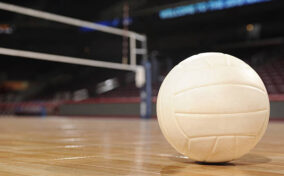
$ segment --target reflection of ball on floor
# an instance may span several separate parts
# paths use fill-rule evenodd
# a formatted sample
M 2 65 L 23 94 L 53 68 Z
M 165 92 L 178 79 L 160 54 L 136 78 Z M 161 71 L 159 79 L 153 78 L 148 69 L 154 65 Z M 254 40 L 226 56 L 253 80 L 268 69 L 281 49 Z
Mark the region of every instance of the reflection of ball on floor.
M 269 117 L 269 101 L 266 89 L 262 81 L 256 72 L 248 65 L 242 61 L 230 55 L 219 53 L 205 53 L 193 56 L 183 61 L 172 69 L 163 82 L 158 95 L 157 108 L 157 113 L 160 127 L 164 135 L 170 144 L 179 152 L 196 161 L 215 162 L 223 162 L 232 160 L 240 157 L 245 154 L 255 146 L 262 136 L 266 129 Z

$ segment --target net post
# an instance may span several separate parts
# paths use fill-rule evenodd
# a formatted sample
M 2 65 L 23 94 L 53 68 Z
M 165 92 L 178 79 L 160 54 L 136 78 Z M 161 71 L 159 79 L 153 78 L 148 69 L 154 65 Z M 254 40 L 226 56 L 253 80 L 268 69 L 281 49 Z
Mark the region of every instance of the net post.
M 144 40 L 141 41 L 142 44 L 141 47 L 144 52 L 143 51 L 142 59 L 143 61 L 147 61 L 148 60 L 147 55 L 148 54 L 147 51 L 147 38 L 148 37 L 144 36 Z
M 41 105 L 40 108 L 40 115 L 42 118 L 46 117 L 47 113 L 46 115 L 47 111 L 46 113 L 46 107 L 43 105 Z
M 151 72 L 151 63 L 148 61 L 143 61 L 143 65 L 145 69 L 146 81 L 144 85 L 141 89 L 140 96 L 141 100 L 140 107 L 140 115 L 142 119 L 150 119 L 152 115 L 152 89 Z
M 136 65 L 136 38 L 133 34 L 130 38 L 130 65 Z

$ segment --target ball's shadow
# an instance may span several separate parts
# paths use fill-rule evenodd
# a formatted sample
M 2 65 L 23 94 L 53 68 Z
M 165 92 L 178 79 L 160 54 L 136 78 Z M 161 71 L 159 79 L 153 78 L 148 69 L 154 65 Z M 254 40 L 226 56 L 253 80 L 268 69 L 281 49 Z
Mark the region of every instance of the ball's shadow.
M 267 163 L 271 161 L 269 158 L 261 155 L 253 154 L 247 154 L 242 157 L 236 160 L 230 162 L 216 163 L 215 163 L 197 162 L 190 159 L 182 156 L 180 155 L 173 156 L 169 157 L 170 160 L 185 163 L 198 164 L 203 165 L 207 165 L 224 166 L 241 165 L 249 165 L 258 164 Z
M 255 154 L 247 154 L 240 158 L 240 159 L 229 162 L 221 163 L 212 163 L 196 162 L 194 161 L 179 155 L 169 157 L 170 160 L 176 162 L 176 164 L 163 167 L 161 171 L 160 170 L 161 175 L 165 175 L 170 174 L 174 175 L 177 174 L 185 175 L 198 174 L 203 174 L 222 175 L 227 175 L 234 174 L 238 175 L 247 174 L 249 175 L 245 169 L 251 165 L 256 165 L 266 163 L 268 163 L 272 160 L 264 156 Z

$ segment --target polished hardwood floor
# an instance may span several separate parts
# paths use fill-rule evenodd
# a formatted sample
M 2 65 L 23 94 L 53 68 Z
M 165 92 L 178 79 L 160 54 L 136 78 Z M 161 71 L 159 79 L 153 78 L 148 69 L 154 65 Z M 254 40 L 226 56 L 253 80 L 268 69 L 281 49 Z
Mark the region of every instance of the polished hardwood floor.
M 173 175 L 196 176 L 237 176 L 242 175 L 265 176 L 277 176 L 284 175 L 284 122 L 270 122 L 268 129 L 264 137 L 258 145 L 248 154 L 237 160 L 224 164 L 212 164 L 208 165 L 195 162 L 177 153 L 166 141 L 161 133 L 156 120 L 125 119 L 73 118 L 52 117 L 44 118 L 23 118 L 7 117 L 5 118 L 0 118 L 0 175 L 7 176 L 98 176 L 131 175 L 135 176 L 146 175 Z

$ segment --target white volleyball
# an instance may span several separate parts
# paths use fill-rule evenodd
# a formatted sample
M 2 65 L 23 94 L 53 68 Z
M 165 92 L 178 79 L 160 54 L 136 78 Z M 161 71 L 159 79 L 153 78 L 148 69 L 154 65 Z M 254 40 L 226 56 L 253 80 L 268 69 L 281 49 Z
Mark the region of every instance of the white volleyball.
M 233 56 L 221 53 L 203 53 L 188 58 L 181 62 L 171 70 L 163 82 L 159 91 L 157 102 L 157 114 L 160 127 L 167 141 L 180 153 L 185 155 L 194 160 L 204 162 L 226 162 L 240 157 L 247 153 L 256 145 L 263 135 L 267 127 L 270 110 L 268 94 L 262 81 L 256 72 L 251 67 L 241 60 Z

